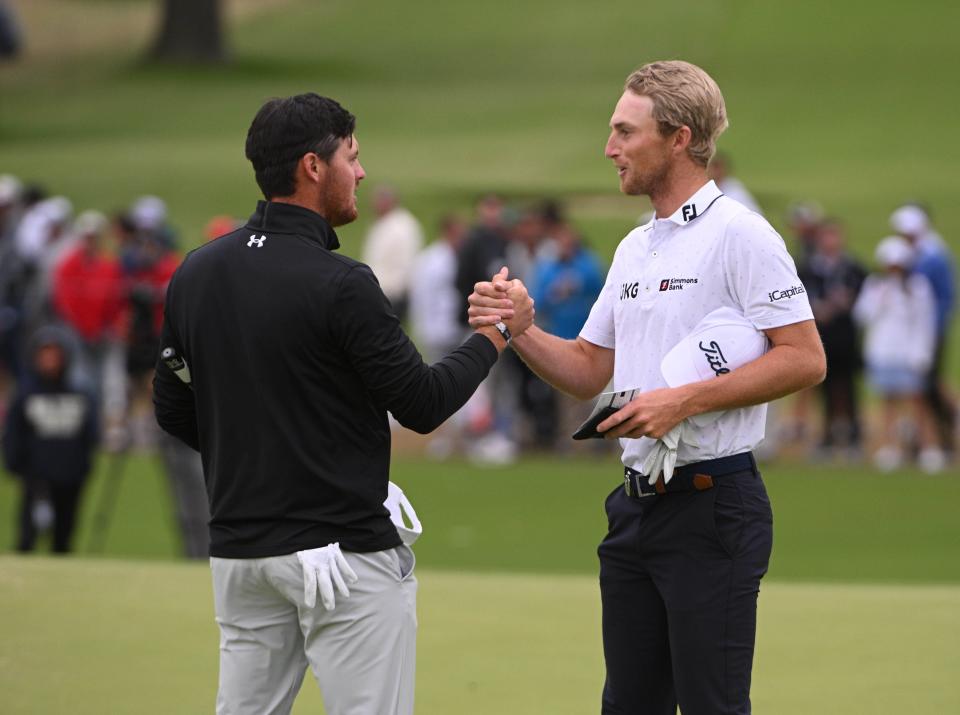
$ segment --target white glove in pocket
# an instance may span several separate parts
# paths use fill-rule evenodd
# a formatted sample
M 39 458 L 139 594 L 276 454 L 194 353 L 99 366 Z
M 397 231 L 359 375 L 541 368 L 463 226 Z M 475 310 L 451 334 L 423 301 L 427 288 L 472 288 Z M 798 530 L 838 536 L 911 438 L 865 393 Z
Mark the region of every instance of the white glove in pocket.
M 358 578 L 341 551 L 338 542 L 324 547 L 295 552 L 303 568 L 305 604 L 309 608 L 313 608 L 316 604 L 318 589 L 323 607 L 331 611 L 335 606 L 334 588 L 344 598 L 348 598 L 350 594 L 347 583 L 353 584 L 357 582 Z

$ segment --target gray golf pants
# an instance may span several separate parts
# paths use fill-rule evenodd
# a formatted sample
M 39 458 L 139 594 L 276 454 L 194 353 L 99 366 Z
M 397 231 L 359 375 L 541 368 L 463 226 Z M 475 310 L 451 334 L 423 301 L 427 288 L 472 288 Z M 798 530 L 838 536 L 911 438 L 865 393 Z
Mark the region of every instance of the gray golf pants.
M 336 607 L 328 612 L 318 598 L 315 608 L 305 607 L 302 568 L 295 554 L 256 559 L 211 558 L 216 619 L 220 628 L 220 673 L 216 712 L 220 715 L 276 715 L 289 713 L 309 665 L 320 687 L 327 715 L 412 715 L 414 699 L 417 582 L 413 574 L 415 559 L 409 546 L 371 553 L 343 553 L 360 580 L 351 586 L 349 599 L 336 594 Z

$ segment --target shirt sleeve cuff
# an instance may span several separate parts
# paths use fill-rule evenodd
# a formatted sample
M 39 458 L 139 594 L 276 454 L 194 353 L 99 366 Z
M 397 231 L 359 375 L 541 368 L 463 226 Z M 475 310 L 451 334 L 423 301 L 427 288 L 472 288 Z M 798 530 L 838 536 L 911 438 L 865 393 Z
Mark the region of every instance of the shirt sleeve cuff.
M 497 362 L 499 356 L 499 352 L 489 338 L 479 333 L 475 333 L 466 340 L 463 346 L 470 346 L 471 349 L 477 351 L 490 368 Z

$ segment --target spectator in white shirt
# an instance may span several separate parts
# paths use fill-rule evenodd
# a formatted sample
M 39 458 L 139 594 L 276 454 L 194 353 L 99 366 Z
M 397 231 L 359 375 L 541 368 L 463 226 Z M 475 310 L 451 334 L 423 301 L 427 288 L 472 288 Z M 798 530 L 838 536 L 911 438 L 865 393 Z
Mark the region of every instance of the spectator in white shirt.
M 465 222 L 455 216 L 448 215 L 441 218 L 439 238 L 425 248 L 416 258 L 413 271 L 417 278 L 410 287 L 410 312 L 411 326 L 425 360 L 429 363 L 435 362 L 458 346 L 465 336 L 465 331 L 459 320 L 462 298 L 456 286 L 456 278 L 458 262 L 457 253 L 467 230 Z
M 881 271 L 867 278 L 853 311 L 854 317 L 864 328 L 864 356 L 869 384 L 881 397 L 883 404 L 883 431 L 882 444 L 873 457 L 878 468 L 888 471 L 898 468 L 903 460 L 900 424 L 902 416 L 912 413 L 921 446 L 919 461 L 921 467 L 928 472 L 941 471 L 944 466 L 944 454 L 936 447 L 931 423 L 923 399 L 924 378 L 933 360 L 935 337 L 935 303 L 932 289 L 926 278 L 911 271 L 916 254 L 906 238 L 891 236 L 880 242 L 875 255 Z
M 409 291 L 414 261 L 424 243 L 423 232 L 420 224 L 410 211 L 400 206 L 396 192 L 391 187 L 381 186 L 374 191 L 374 210 L 378 218 L 368 231 L 364 244 L 362 260 L 371 268 L 399 319 L 404 322 L 408 309 Z

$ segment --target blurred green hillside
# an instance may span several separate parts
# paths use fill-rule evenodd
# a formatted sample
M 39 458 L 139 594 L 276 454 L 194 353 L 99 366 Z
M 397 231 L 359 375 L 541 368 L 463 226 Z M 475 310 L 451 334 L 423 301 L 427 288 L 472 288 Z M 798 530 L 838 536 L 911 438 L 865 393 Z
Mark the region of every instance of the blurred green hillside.
M 370 184 L 392 182 L 432 232 L 439 214 L 452 210 L 467 214 L 476 195 L 496 190 L 519 200 L 547 194 L 564 198 L 591 243 L 607 258 L 647 204 L 620 196 L 613 167 L 602 155 L 610 113 L 629 71 L 651 59 L 680 57 L 701 64 L 717 78 L 726 95 L 731 125 L 720 146 L 733 157 L 735 173 L 755 192 L 772 222 L 783 230 L 785 207 L 794 199 L 813 199 L 847 222 L 853 249 L 868 261 L 894 207 L 908 199 L 929 204 L 941 233 L 956 247 L 960 233 L 960 205 L 954 173 L 960 154 L 955 128 L 960 102 L 951 68 L 959 65 L 960 5 L 944 0 L 907 4 L 886 0 L 871 2 L 705 0 L 639 4 L 622 0 L 593 4 L 564 1 L 453 3 L 437 0 L 398 3 L 385 0 L 234 0 L 227 2 L 232 63 L 221 67 L 147 66 L 143 61 L 160 3 L 153 0 L 19 0 L 13 3 L 26 29 L 27 52 L 19 62 L 0 64 L 0 170 L 38 181 L 74 200 L 76 207 L 115 210 L 145 192 L 166 198 L 186 248 L 199 243 L 205 222 L 217 213 L 247 217 L 258 194 L 242 149 L 247 125 L 260 104 L 268 97 L 311 90 L 337 97 L 356 114 L 368 184 L 361 187 L 361 220 L 341 230 L 345 253 L 356 255 L 368 220 Z M 950 364 L 960 366 L 956 334 Z
M 404 3 L 370 0 L 230 2 L 232 63 L 222 68 L 148 67 L 141 63 L 158 3 L 146 0 L 22 0 L 14 3 L 27 30 L 28 53 L 19 63 L 0 66 L 0 169 L 43 182 L 83 206 L 116 207 L 147 191 L 166 197 L 187 245 L 197 243 L 204 220 L 217 213 L 248 214 L 257 191 L 242 153 L 245 130 L 259 103 L 271 96 L 311 90 L 335 96 L 359 116 L 359 136 L 370 181 L 395 182 L 415 209 L 430 220 L 447 208 L 468 209 L 470 198 L 489 189 L 520 195 L 558 194 L 571 198 L 578 221 L 607 256 L 643 206 L 618 198 L 615 173 L 602 155 L 608 118 L 628 71 L 653 58 L 682 57 L 706 66 L 725 91 L 732 126 L 720 144 L 734 157 L 735 167 L 778 225 L 789 200 L 811 197 L 848 222 L 861 253 L 887 232 L 886 218 L 897 203 L 912 197 L 929 203 L 945 236 L 960 235 L 960 210 L 953 171 L 960 154 L 953 132 L 960 101 L 952 71 L 960 59 L 954 31 L 960 22 L 960 6 L 951 2 L 761 2 L 754 0 L 686 0 L 656 4 L 611 0 L 598 5 L 558 1 L 455 3 L 432 0 Z M 347 251 L 357 247 L 362 223 L 344 230 Z

